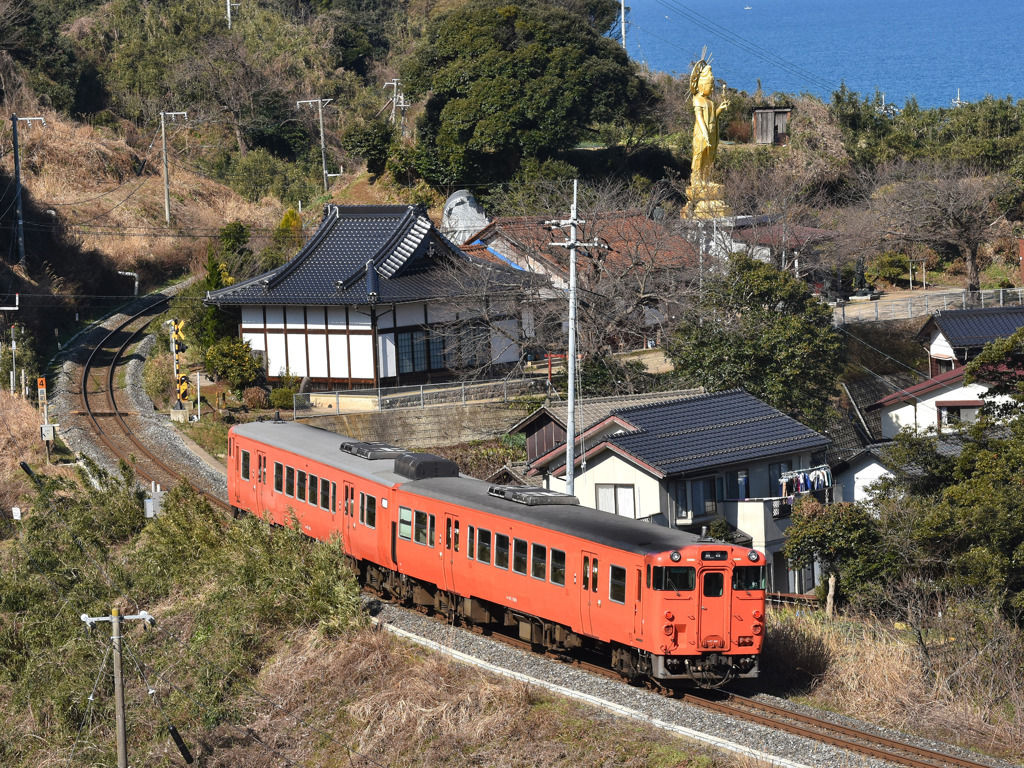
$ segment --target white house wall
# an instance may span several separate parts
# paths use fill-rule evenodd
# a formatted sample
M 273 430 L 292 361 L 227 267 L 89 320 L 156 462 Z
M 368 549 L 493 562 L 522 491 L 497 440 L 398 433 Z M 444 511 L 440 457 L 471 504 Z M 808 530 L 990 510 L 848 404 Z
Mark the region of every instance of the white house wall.
M 916 402 L 894 404 L 883 408 L 881 414 L 882 436 L 891 440 L 903 429 L 921 431 L 938 426 L 938 402 L 946 401 L 981 400 L 988 388 L 977 383 L 965 385 L 955 382 L 916 398 Z
M 352 379 L 374 379 L 372 336 L 368 335 L 349 336 L 351 357 Z
M 583 505 L 597 507 L 597 484 L 633 485 L 635 510 L 632 515 L 638 519 L 647 519 L 660 515 L 660 484 L 657 478 L 611 452 L 606 452 L 588 463 L 587 471 L 576 475 L 574 479 L 574 492 Z M 548 476 L 548 487 L 565 493 L 566 485 L 564 477 Z
M 875 456 L 869 454 L 852 460 L 850 466 L 842 472 L 835 475 L 835 482 L 843 487 L 844 501 L 851 501 L 858 502 L 869 501 L 871 497 L 868 491 L 869 486 L 880 479 L 892 475 Z
M 520 348 L 516 340 L 518 335 L 518 323 L 516 319 L 510 319 L 496 323 L 499 330 L 492 333 L 491 352 L 492 361 L 497 364 L 506 363 L 515 363 L 519 358 Z
M 956 360 L 956 353 L 943 334 L 937 329 L 932 331 L 929 349 L 929 355 L 934 358 L 952 360 Z

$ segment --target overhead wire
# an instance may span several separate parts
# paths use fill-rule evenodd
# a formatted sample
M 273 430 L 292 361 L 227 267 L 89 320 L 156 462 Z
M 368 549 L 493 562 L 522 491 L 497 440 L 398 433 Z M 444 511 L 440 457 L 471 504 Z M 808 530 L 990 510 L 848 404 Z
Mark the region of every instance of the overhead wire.
M 72 763 L 85 726 L 91 715 L 91 711 L 95 696 L 97 690 L 112 649 L 112 642 L 108 642 L 102 661 L 93 686 L 92 690 L 87 699 L 88 703 L 77 734 L 70 753 L 64 767 L 68 768 Z

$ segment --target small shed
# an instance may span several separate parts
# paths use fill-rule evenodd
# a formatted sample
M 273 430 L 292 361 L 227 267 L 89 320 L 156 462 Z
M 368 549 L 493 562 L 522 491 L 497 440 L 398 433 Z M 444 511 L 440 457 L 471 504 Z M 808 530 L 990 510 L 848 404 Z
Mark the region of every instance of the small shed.
M 785 145 L 788 141 L 788 124 L 792 107 L 766 107 L 753 109 L 753 132 L 755 143 L 762 145 Z

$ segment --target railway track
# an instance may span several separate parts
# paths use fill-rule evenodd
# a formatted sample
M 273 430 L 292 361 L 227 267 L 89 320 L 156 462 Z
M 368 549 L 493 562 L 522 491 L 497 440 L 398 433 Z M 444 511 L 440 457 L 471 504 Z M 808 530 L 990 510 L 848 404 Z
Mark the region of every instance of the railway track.
M 990 764 L 970 760 L 816 717 L 740 695 L 716 691 L 686 691 L 649 686 L 653 690 L 683 703 L 715 713 L 746 721 L 879 760 L 913 768 L 991 768 Z M 620 676 L 605 666 L 582 659 L 547 653 L 549 658 L 571 665 L 589 673 L 621 681 Z M 475 634 L 485 634 L 510 646 L 528 652 L 534 652 L 533 646 L 515 636 L 497 632 L 492 633 L 479 627 L 469 627 Z M 438 620 L 445 621 L 444 617 L 435 616 Z
M 142 426 L 137 412 L 127 398 L 124 388 L 118 386 L 118 376 L 124 370 L 126 353 L 143 335 L 152 319 L 164 310 L 167 298 L 160 298 L 118 325 L 95 345 L 83 366 L 80 379 L 80 398 L 83 409 L 73 414 L 85 417 L 94 436 L 110 454 L 130 465 L 140 480 L 159 484 L 162 488 L 171 488 L 184 480 L 212 504 L 225 510 L 231 509 L 222 499 L 186 479 L 185 471 L 170 465 L 148 447 L 138 434 Z

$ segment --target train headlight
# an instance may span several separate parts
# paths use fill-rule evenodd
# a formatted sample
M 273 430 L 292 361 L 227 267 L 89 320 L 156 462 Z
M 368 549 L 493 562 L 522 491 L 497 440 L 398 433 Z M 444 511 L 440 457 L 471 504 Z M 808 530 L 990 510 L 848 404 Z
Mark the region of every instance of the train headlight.
M 752 614 L 754 619 L 760 621 L 763 615 L 762 611 L 758 610 L 760 609 L 755 609 Z
M 748 559 L 753 562 L 757 561 L 759 556 L 757 551 L 753 550 L 748 552 Z
M 670 622 L 674 620 L 674 615 L 672 611 L 666 611 L 665 614 L 665 619 Z
M 676 551 L 672 551 L 670 555 L 671 562 L 678 562 L 681 560 L 681 556 L 680 552 Z

